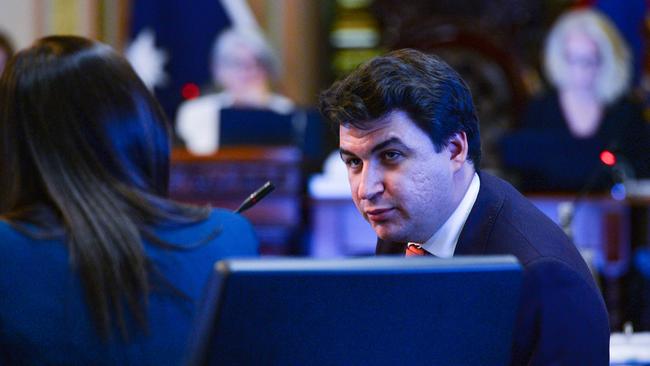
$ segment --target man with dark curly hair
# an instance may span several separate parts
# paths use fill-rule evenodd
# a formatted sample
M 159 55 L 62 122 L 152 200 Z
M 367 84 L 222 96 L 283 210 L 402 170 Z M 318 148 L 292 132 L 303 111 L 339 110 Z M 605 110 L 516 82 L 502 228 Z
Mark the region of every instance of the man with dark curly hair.
M 377 254 L 432 255 L 445 258 L 457 255 L 486 255 L 509 254 L 516 256 L 524 268 L 522 293 L 513 336 L 511 365 L 607 365 L 609 356 L 609 330 L 607 313 L 602 297 L 577 249 L 557 226 L 505 181 L 480 171 L 479 166 L 481 156 L 479 126 L 470 91 L 465 83 L 453 69 L 436 57 L 406 48 L 372 59 L 322 93 L 320 105 L 322 114 L 339 127 L 341 156 L 346 165 L 354 204 L 378 235 Z

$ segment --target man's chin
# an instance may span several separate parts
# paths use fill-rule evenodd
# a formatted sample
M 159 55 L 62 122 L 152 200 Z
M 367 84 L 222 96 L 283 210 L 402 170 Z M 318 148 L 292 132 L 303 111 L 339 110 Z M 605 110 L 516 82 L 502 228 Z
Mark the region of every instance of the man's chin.
M 373 227 L 377 237 L 384 241 L 389 242 L 406 242 L 405 236 L 398 232 L 382 225 L 378 225 Z

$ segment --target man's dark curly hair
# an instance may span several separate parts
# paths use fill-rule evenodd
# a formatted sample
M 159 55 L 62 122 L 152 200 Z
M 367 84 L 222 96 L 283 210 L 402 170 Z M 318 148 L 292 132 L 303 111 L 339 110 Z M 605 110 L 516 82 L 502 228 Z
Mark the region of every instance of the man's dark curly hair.
M 344 79 L 336 82 L 320 95 L 320 112 L 335 125 L 350 126 L 361 129 L 368 129 L 378 120 L 396 110 L 404 111 L 431 139 L 438 153 L 440 152 L 454 134 L 462 131 L 466 133 L 469 147 L 468 156 L 477 170 L 479 166 L 481 155 L 480 138 L 478 120 L 469 89 L 458 73 L 438 57 L 410 49 L 401 49 L 372 59 L 359 67 Z

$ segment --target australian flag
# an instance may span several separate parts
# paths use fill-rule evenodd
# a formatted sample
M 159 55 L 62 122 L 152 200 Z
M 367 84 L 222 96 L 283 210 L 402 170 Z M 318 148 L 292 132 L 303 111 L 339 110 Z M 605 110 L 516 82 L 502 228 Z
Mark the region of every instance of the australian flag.
M 173 120 L 178 106 L 184 99 L 194 96 L 201 88 L 211 87 L 210 60 L 211 48 L 215 38 L 221 31 L 230 26 L 232 22 L 220 0 L 194 0 L 190 1 L 174 0 L 138 0 L 131 2 L 130 44 L 126 51 L 127 56 L 138 73 L 159 100 L 168 116 Z

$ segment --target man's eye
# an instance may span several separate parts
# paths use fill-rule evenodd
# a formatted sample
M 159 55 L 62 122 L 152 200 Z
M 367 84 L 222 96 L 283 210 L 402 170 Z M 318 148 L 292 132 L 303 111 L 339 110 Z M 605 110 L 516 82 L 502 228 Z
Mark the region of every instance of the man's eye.
M 361 165 L 361 160 L 357 158 L 347 158 L 349 159 L 345 159 L 344 161 L 347 166 L 351 168 L 355 168 Z
M 400 152 L 396 151 L 391 150 L 383 152 L 383 156 L 384 160 L 389 161 L 394 161 L 402 157 L 403 156 Z

